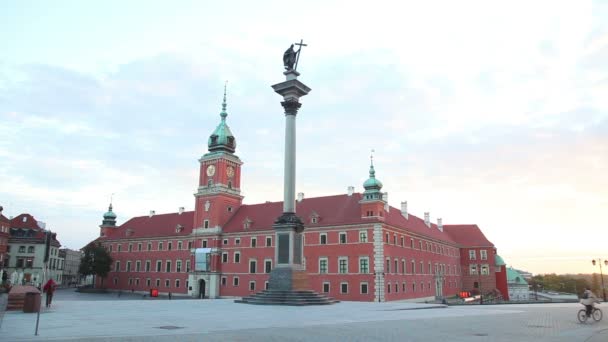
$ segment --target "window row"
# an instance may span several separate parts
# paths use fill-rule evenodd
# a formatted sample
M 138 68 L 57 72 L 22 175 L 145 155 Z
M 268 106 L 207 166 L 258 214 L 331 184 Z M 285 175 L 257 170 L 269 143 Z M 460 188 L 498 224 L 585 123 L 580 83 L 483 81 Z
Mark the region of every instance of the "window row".
M 258 271 L 257 263 L 257 259 L 249 259 L 249 273 L 260 273 L 263 271 L 261 270 Z M 264 262 L 264 268 L 263 273 L 270 273 L 272 269 L 272 260 L 267 258 Z M 235 252 L 233 255 L 233 263 L 241 263 L 241 256 L 240 252 Z M 222 252 L 222 263 L 228 263 L 228 252 Z
M 121 261 L 115 261 L 114 270 L 112 271 L 119 272 L 132 272 L 130 271 L 139 272 L 164 272 L 169 273 L 174 272 L 178 273 L 183 272 L 190 272 L 191 268 L 191 260 L 186 260 L 184 268 L 183 265 L 182 260 L 176 260 L 173 268 L 172 260 L 165 260 L 163 265 L 163 260 L 156 260 L 155 266 L 153 269 L 151 260 L 145 260 L 142 264 L 142 261 L 138 260 L 133 263 L 132 261 L 126 261 L 124 269 L 121 268 Z
M 145 283 L 145 287 L 150 287 L 154 286 L 157 288 L 161 288 L 161 279 L 156 278 L 153 284 L 151 278 L 146 278 Z M 128 278 L 128 286 L 140 286 L 140 278 Z M 165 279 L 164 284 L 164 288 L 171 288 L 171 279 Z M 181 280 L 177 278 L 174 282 L 174 288 L 179 289 L 181 285 Z M 113 281 L 113 285 L 118 285 L 118 278 L 114 276 Z M 185 288 L 188 289 L 188 281 L 185 281 Z
M 156 241 L 144 243 L 124 243 L 109 244 L 106 246 L 110 252 L 123 252 L 123 244 L 127 246 L 125 250 L 129 252 L 138 251 L 144 251 L 144 245 L 145 243 L 145 251 L 150 251 L 155 250 L 160 251 L 165 250 L 165 245 L 167 251 L 174 250 L 174 245 L 176 248 L 175 250 L 188 250 L 192 249 L 194 245 L 194 241 L 190 240 L 191 241 Z
M 478 273 L 478 269 L 480 269 L 481 275 L 489 275 L 490 273 L 490 268 L 488 264 L 483 264 L 479 265 L 475 264 L 470 264 L 469 267 L 469 274 L 472 275 L 477 275 Z
M 424 241 L 420 238 L 417 245 L 419 250 L 426 251 L 436 254 L 451 256 L 455 257 L 458 256 L 458 249 L 445 246 L 432 242 Z M 401 235 L 399 238 L 396 234 L 392 234 L 392 241 L 390 233 L 385 233 L 385 243 L 403 247 L 406 247 L 406 242 L 409 237 Z M 409 244 L 411 249 L 416 249 L 415 241 L 413 237 L 409 238 L 410 242 Z
M 488 260 L 488 257 L 487 250 L 480 250 L 480 260 Z M 476 255 L 476 250 L 469 250 L 469 260 L 476 260 L 477 256 Z
M 249 240 L 248 246 L 254 248 L 260 246 L 261 246 L 258 242 L 258 237 L 250 237 Z M 264 242 L 264 247 L 272 247 L 272 237 L 270 236 L 265 236 L 263 241 L 262 239 L 263 244 Z M 233 245 L 236 246 L 242 246 L 241 242 L 241 237 L 234 237 L 233 239 L 232 237 Z M 223 246 L 229 246 L 230 239 L 228 238 L 224 238 L 222 242 Z
M 420 267 L 416 268 L 416 260 L 410 260 L 410 268 L 407 267 L 407 263 L 405 259 L 401 259 L 401 261 L 395 258 L 391 266 L 391 258 L 386 258 L 385 273 L 420 274 L 430 274 L 453 275 L 459 275 L 459 269 L 458 265 L 452 265 L 440 263 L 427 262 L 427 268 L 425 269 L 424 261 L 419 261 L 419 266 Z
M 337 241 L 330 241 L 328 238 L 328 233 L 319 233 L 319 245 L 333 244 L 337 243 L 340 244 L 344 244 L 349 243 L 348 235 L 349 236 L 348 232 L 338 232 L 337 237 Z M 357 232 L 353 232 L 350 234 L 353 242 L 364 243 L 369 242 L 368 237 L 368 230 L 361 230 Z M 358 236 L 353 234 L 358 233 Z M 329 234 L 332 235 L 334 234 Z

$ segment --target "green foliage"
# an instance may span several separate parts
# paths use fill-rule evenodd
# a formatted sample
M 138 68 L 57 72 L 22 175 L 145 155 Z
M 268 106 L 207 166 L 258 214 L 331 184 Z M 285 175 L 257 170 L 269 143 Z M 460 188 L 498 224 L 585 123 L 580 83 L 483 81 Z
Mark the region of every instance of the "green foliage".
M 99 244 L 88 244 L 83 250 L 84 255 L 81 259 L 79 270 L 79 273 L 84 276 L 91 275 L 96 275 L 105 278 L 108 274 L 111 268 L 112 260 L 110 254 L 106 248 Z
M 540 290 L 548 291 L 552 291 L 570 293 L 575 293 L 580 296 L 581 296 L 584 291 L 585 287 L 589 287 L 589 281 L 583 276 L 547 274 L 543 275 L 535 275 L 529 282 L 532 290 L 542 291 Z

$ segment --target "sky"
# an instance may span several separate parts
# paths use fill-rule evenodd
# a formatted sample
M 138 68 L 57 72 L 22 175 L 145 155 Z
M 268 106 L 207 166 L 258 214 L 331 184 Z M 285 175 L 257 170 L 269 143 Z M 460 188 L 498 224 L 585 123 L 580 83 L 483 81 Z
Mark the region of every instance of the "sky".
M 508 265 L 535 273 L 589 273 L 599 271 L 590 264 L 592 258 L 607 258 L 608 160 L 608 1 L 312 1 L 288 3 L 283 1 L 6 1 L 0 3 L 0 201 L 6 217 L 28 212 L 56 232 L 64 247 L 78 249 L 98 236 L 102 217 L 112 197 L 119 224 L 134 216 L 177 211 L 179 206 L 193 211 L 199 159 L 206 151 L 207 139 L 219 122 L 224 82 L 228 81 L 228 123 L 237 140 L 237 155 L 244 161 L 241 190 L 246 204 L 282 200 L 284 117 L 279 97 L 269 86 L 284 81 L 282 55 L 290 44 L 305 39 L 299 66 L 300 80 L 312 88 L 297 116 L 297 191 L 311 197 L 345 193 L 351 184 L 359 193 L 368 174 L 370 150 L 374 149 L 375 170 L 393 207 L 408 200 L 408 211 L 421 218 L 428 211 L 433 222 L 442 217 L 444 224 L 477 223 Z

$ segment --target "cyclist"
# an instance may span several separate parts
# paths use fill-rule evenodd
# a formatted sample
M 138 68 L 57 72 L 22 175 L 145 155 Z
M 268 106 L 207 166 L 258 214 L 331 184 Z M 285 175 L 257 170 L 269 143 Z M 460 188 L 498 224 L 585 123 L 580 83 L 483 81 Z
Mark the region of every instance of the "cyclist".
M 581 300 L 581 304 L 585 305 L 586 309 L 586 314 L 589 318 L 591 316 L 594 306 L 594 304 L 599 301 L 598 300 L 594 293 L 587 287 L 584 292 Z

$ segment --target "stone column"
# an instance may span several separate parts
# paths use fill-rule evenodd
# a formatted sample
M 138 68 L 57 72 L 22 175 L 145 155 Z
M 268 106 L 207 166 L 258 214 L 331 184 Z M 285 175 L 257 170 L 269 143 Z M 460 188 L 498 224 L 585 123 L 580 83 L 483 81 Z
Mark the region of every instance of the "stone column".
M 275 220 L 273 227 L 276 231 L 275 238 L 275 267 L 270 275 L 269 288 L 275 290 L 294 290 L 294 271 L 301 270 L 302 256 L 302 238 L 301 234 L 304 228 L 302 221 L 296 214 L 295 200 L 296 154 L 296 118 L 298 110 L 301 106 L 300 97 L 307 95 L 311 89 L 298 80 L 299 73 L 293 69 L 284 73 L 286 81 L 272 86 L 276 93 L 283 97 L 281 104 L 284 109 L 286 122 L 285 129 L 284 196 L 283 214 Z

